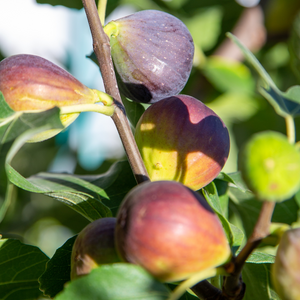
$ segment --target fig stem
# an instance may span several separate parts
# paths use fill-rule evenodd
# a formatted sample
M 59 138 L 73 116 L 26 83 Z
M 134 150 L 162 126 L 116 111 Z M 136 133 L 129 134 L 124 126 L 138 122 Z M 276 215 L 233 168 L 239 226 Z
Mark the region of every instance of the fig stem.
M 60 107 L 60 113 L 63 114 L 77 113 L 84 112 L 97 112 L 108 116 L 112 116 L 113 115 L 115 110 L 115 106 L 106 106 L 95 104 L 82 104 L 80 105 L 76 105 Z
M 82 0 L 89 24 L 93 40 L 93 48 L 97 58 L 100 68 L 106 93 L 110 95 L 114 98 L 115 106 L 115 112 L 112 117 L 117 129 L 125 150 L 137 183 L 141 183 L 150 179 L 146 169 L 137 146 L 128 121 L 126 117 L 125 109 L 122 102 L 118 88 L 115 74 L 111 56 L 109 39 L 103 30 L 99 17 L 95 1 L 93 0 Z
M 233 297 L 229 299 L 239 299 L 240 293 L 244 292 L 243 286 L 243 282 L 241 280 L 241 272 L 244 265 L 247 259 L 252 252 L 269 233 L 270 229 L 271 220 L 275 206 L 275 202 L 269 201 L 264 201 L 258 219 L 251 235 L 246 244 L 236 258 L 232 260 L 232 262 L 228 264 L 230 268 L 234 267 L 229 276 L 226 277 L 223 286 L 223 294 Z
M 200 281 L 213 277 L 220 273 L 224 273 L 223 268 L 209 268 L 195 274 L 190 277 L 177 286 L 173 291 L 168 299 L 169 300 L 176 300 L 180 298 L 185 292 L 185 291 L 193 286 Z
M 95 101 L 97 102 L 101 102 L 105 105 L 109 106 L 114 104 L 114 99 L 109 95 L 101 91 L 95 89 L 91 89 L 97 96 L 99 101 Z
M 296 136 L 295 128 L 295 124 L 294 119 L 291 115 L 287 115 L 285 118 L 286 125 L 287 137 L 290 143 L 293 144 L 295 143 L 295 134 Z
M 105 24 L 105 17 L 107 4 L 107 0 L 99 0 L 98 3 L 98 13 L 100 20 L 101 24 Z
M 15 187 L 16 186 L 9 181 L 8 180 L 7 187 L 4 201 L 2 204 L 0 210 L 0 223 L 2 222 L 10 205 L 12 201 L 15 188 Z M 1 236 L 0 234 L 0 238 L 1 240 Z

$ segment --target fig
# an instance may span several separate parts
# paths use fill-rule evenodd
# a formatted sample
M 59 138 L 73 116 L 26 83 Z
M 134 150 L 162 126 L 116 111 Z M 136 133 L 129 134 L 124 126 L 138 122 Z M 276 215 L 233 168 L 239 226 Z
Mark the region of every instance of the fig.
M 192 68 L 194 51 L 194 45 L 192 37 L 184 23 L 175 17 L 165 12 L 153 10 L 144 10 L 108 23 L 104 28 L 105 31 L 110 38 L 111 53 L 115 69 L 120 92 L 125 96 L 136 102 L 149 103 L 153 103 L 170 96 L 177 95 L 184 87 L 189 77 Z
M 198 190 L 213 180 L 219 173 L 223 167 L 228 157 L 230 141 L 228 131 L 226 127 L 222 121 L 213 111 L 200 101 L 190 96 L 183 95 L 179 95 L 164 99 L 150 106 L 142 115 L 136 127 L 135 138 L 139 149 L 147 170 L 152 181 L 163 180 L 172 180 L 180 182 L 194 190 Z
M 141 266 L 158 279 L 164 282 L 169 282 L 186 279 L 197 273 L 224 263 L 231 257 L 231 251 L 221 224 L 217 216 L 207 203 L 204 197 L 178 182 L 166 181 L 144 182 L 135 187 L 127 194 L 120 207 L 118 214 L 115 232 L 116 246 L 118 253 L 123 260 Z
M 0 90 L 3 94 L 6 102 L 14 111 L 18 111 L 31 112 L 47 110 L 55 106 L 62 107 L 81 104 L 93 104 L 100 101 L 100 97 L 105 93 L 96 90 L 90 89 L 84 85 L 63 69 L 49 61 L 41 57 L 33 55 L 21 54 L 8 57 L 0 62 Z M 76 119 L 79 114 L 77 111 L 76 113 L 67 113 L 61 115 L 62 124 L 66 127 Z M 53 129 L 36 136 L 33 141 L 39 141 L 53 136 L 62 130 Z
M 300 189 L 300 153 L 294 145 L 290 144 L 286 136 L 280 133 L 271 131 L 265 131 L 253 135 L 250 140 L 246 143 L 241 152 L 239 159 L 239 165 L 243 178 L 249 189 L 255 193 L 258 199 L 265 201 L 283 201 L 293 196 Z
M 272 278 L 275 289 L 279 296 L 283 300 L 299 300 L 300 298 L 300 234 L 300 228 L 295 228 L 285 232 L 282 237 L 278 247 L 277 252 L 274 263 L 272 267 Z
M 114 234 L 116 221 L 116 218 L 110 217 L 98 219 L 87 225 L 78 235 L 72 248 L 71 261 L 71 279 L 74 279 L 83 275 L 90 273 L 91 270 L 101 265 L 120 262 L 115 246 Z

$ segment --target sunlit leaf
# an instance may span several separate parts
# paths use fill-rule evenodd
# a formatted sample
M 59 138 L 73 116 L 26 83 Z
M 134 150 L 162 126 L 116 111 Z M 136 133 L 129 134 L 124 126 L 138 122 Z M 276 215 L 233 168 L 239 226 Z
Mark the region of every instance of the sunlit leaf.
M 250 71 L 243 63 L 237 62 L 229 61 L 220 57 L 212 56 L 207 59 L 203 71 L 205 75 L 213 84 L 217 89 L 223 92 L 232 91 L 236 93 L 252 93 L 255 87 L 255 83 L 251 75 Z
M 205 51 L 211 49 L 216 43 L 218 38 L 221 31 L 222 19 L 223 14 L 221 8 L 217 6 L 213 7 L 209 7 L 200 11 L 192 17 L 189 17 L 185 22 L 193 38 L 195 44 L 199 47 Z
M 38 281 L 39 276 L 44 272 L 46 263 L 49 259 L 40 249 L 34 246 L 24 244 L 17 240 L 9 239 L 0 239 L 0 291 L 1 289 L 0 298 L 2 300 L 14 300 L 18 299 L 27 300 L 33 300 L 38 298 L 41 294 Z

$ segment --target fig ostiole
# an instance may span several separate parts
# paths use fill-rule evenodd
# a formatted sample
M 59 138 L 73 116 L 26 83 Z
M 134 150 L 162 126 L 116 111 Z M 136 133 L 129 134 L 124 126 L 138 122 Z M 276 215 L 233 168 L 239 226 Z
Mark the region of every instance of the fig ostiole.
M 272 265 L 271 275 L 275 290 L 279 296 L 283 300 L 299 300 L 300 298 L 300 234 L 300 228 L 296 228 L 285 231 L 283 234 L 278 247 L 277 252 L 273 266 Z
M 218 217 L 212 210 L 202 195 L 195 192 L 178 182 L 166 181 L 156 181 L 143 183 L 134 188 L 127 194 L 120 207 L 118 214 L 115 232 L 116 248 L 121 258 L 125 261 L 140 265 L 156 278 L 164 282 L 169 282 L 183 280 L 190 277 L 215 268 L 227 262 L 231 256 L 231 251 L 225 233 Z
M 92 269 L 96 268 L 104 264 L 108 264 L 120 262 L 115 246 L 114 234 L 116 219 L 111 217 L 99 219 L 87 225 L 78 235 L 72 248 L 71 261 L 71 280 L 90 273 Z
M 154 103 L 164 98 L 179 94 L 185 85 L 189 77 L 193 65 L 194 47 L 193 40 L 187 28 L 182 21 L 171 15 L 162 11 L 150 10 L 144 10 L 111 22 L 104 27 L 106 34 L 110 37 L 111 53 L 116 72 L 117 81 L 122 94 L 133 101 L 147 103 Z
M 151 105 L 142 115 L 136 127 L 135 134 L 135 139 L 149 175 L 152 181 L 163 180 L 174 180 L 182 183 L 194 190 L 200 189 L 215 179 L 222 169 L 228 159 L 230 142 L 228 130 L 220 118 L 213 111 L 200 101 L 190 96 L 183 95 L 179 95 L 164 99 Z
M 78 116 L 80 112 L 87 111 L 95 111 L 111 116 L 114 112 L 113 100 L 112 97 L 98 90 L 88 88 L 69 73 L 51 62 L 41 57 L 33 55 L 21 54 L 8 57 L 0 62 L 0 91 L 2 92 L 6 102 L 13 111 L 20 112 L 38 112 L 50 109 L 56 106 L 61 109 L 61 118 L 62 124 L 66 127 L 74 121 Z M 37 142 L 52 137 L 62 130 L 53 129 L 42 133 L 33 138 L 30 142 Z M 103 105 L 95 104 L 101 101 Z

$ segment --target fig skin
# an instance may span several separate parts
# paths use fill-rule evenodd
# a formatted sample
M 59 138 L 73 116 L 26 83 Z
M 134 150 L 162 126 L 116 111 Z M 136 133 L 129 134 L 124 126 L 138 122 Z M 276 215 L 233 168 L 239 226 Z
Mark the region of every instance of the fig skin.
M 275 261 L 272 267 L 272 278 L 275 289 L 279 296 L 283 300 L 299 300 L 300 298 L 300 234 L 300 228 L 295 228 L 285 232 L 282 237 L 278 247 L 276 256 Z
M 105 29 L 106 33 L 110 36 L 111 53 L 115 68 L 119 87 L 122 94 L 134 101 L 145 103 L 154 103 L 164 98 L 179 94 L 185 85 L 189 77 L 192 68 L 194 52 L 194 47 L 193 40 L 187 28 L 184 23 L 175 17 L 167 13 L 154 10 L 144 10 L 114 21 L 108 24 Z
M 23 111 L 46 110 L 56 106 L 60 107 L 65 106 L 79 104 L 95 103 L 98 98 L 94 92 L 76 79 L 66 71 L 49 61 L 39 56 L 25 54 L 21 54 L 8 57 L 0 62 L 0 91 L 3 93 L 5 100 L 12 109 L 16 111 Z
M 209 206 L 203 196 L 191 190 L 180 183 L 167 181 L 159 181 L 142 183 L 129 192 L 122 203 L 117 216 L 116 231 L 115 235 L 117 251 L 123 260 L 140 265 L 155 277 L 164 282 L 170 282 L 185 279 L 198 272 L 221 265 L 231 257 L 231 252 L 226 237 L 219 219 Z
M 256 195 L 256 198 L 262 201 L 271 201 L 280 202 L 290 198 L 300 189 L 300 153 L 296 147 L 288 141 L 287 136 L 281 133 L 272 131 L 263 131 L 253 135 L 246 143 L 240 151 L 239 160 L 239 168 L 241 171 L 242 176 L 249 189 Z
M 83 275 L 90 273 L 91 270 L 101 265 L 120 262 L 120 260 L 115 247 L 114 232 L 115 230 L 116 218 L 108 217 L 106 218 L 98 219 L 87 225 L 78 235 L 73 246 L 71 258 L 71 280 L 75 279 Z
M 182 183 L 192 189 L 197 190 L 205 186 L 209 183 L 219 174 L 226 162 L 229 154 L 229 149 L 230 143 L 228 130 L 222 121 L 213 111 L 200 101 L 190 96 L 180 95 L 164 99 L 150 106 L 141 117 L 136 127 L 135 138 L 147 170 L 152 181 L 163 180 L 174 180 Z

